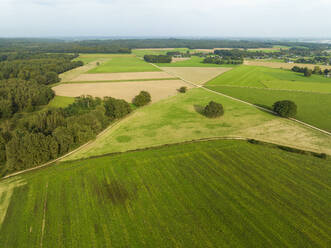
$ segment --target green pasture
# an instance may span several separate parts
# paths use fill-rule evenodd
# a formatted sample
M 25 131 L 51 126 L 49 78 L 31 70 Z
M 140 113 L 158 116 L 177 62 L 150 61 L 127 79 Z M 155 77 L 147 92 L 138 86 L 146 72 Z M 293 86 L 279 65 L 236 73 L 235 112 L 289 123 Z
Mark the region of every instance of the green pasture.
M 328 247 L 330 243 L 331 229 L 329 223 L 331 161 L 304 155 L 300 155 L 242 141 L 212 141 L 178 145 L 143 151 L 59 164 L 20 176 L 25 184 L 14 189 L 0 232 L 0 247 L 80 247 L 266 247 Z
M 225 86 L 209 86 L 208 88 L 212 89 L 225 94 L 257 105 L 262 105 L 266 107 L 271 109 L 274 102 L 281 100 L 292 100 L 297 104 L 298 108 L 298 112 L 296 118 L 297 119 L 320 128 L 331 132 L 331 94 L 326 94 L 302 92 L 289 91 L 279 90 L 257 89 L 251 88 L 229 87 Z
M 301 73 L 296 73 L 289 70 L 268 68 L 267 67 L 251 66 L 246 66 L 242 65 L 236 67 L 232 70 L 225 73 L 208 82 L 207 85 L 211 87 L 218 86 L 225 86 L 223 85 L 232 86 L 249 87 L 266 88 L 275 89 L 292 90 L 327 93 L 331 93 L 331 78 L 327 78 L 321 75 L 313 75 L 307 78 Z
M 331 144 L 331 139 L 317 131 L 310 130 L 288 120 L 280 118 L 269 113 L 264 112 L 253 107 L 201 89 L 191 89 L 187 93 L 178 95 L 138 109 L 104 134 L 96 139 L 92 144 L 69 156 L 65 160 L 84 158 L 92 156 L 115 152 L 121 152 L 139 148 L 143 148 L 209 137 L 232 136 L 257 137 L 267 140 L 285 144 L 302 146 L 308 149 L 313 148 L 318 150 L 323 149 L 330 150 Z M 221 118 L 213 119 L 206 118 L 201 112 L 205 105 L 212 100 L 220 103 L 224 105 L 225 113 Z M 294 133 L 300 131 L 305 137 L 298 142 Z M 274 125 L 274 129 L 270 129 L 270 125 Z
M 71 104 L 75 101 L 75 98 L 73 97 L 59 96 L 55 96 L 49 103 L 47 106 L 47 107 L 56 108 L 64 108 Z
M 157 65 L 161 67 L 233 67 L 236 65 L 224 65 L 210 64 L 206 64 L 202 62 L 204 59 L 203 57 L 193 56 L 190 59 L 173 63 L 158 63 Z
M 154 71 L 158 71 L 160 70 L 148 63 L 147 63 L 141 59 L 134 56 L 120 56 L 116 57 L 112 57 L 107 61 L 96 67 L 88 71 L 88 73 L 107 73 L 126 72 L 145 72 Z

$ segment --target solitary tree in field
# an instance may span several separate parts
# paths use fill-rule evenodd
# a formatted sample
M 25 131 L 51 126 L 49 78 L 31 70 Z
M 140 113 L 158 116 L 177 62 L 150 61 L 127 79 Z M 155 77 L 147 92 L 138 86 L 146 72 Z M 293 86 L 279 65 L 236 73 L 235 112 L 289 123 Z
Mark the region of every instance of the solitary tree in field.
M 150 101 L 151 103 L 151 95 L 146 91 L 142 91 L 136 96 L 135 96 L 132 102 L 134 105 L 139 106 L 137 107 L 143 106 L 149 103 Z
M 181 87 L 177 90 L 181 93 L 186 93 L 187 89 L 187 87 L 183 86 Z
M 204 115 L 207 117 L 212 118 L 216 118 L 222 116 L 224 114 L 224 110 L 222 104 L 211 101 L 204 109 Z
M 278 101 L 274 103 L 273 108 L 274 112 L 278 113 L 280 116 L 285 117 L 294 117 L 297 113 L 297 105 L 293 102 L 289 100 L 284 100 L 282 101 Z

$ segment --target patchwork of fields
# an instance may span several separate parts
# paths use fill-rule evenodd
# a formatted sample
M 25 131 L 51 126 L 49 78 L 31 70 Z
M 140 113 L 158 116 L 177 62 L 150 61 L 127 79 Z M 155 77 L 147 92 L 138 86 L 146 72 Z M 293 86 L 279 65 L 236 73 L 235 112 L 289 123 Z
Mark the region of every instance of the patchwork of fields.
M 325 152 L 331 154 L 331 140 L 328 136 L 300 125 L 289 120 L 280 118 L 253 107 L 204 90 L 199 88 L 189 90 L 186 94 L 182 94 L 156 103 L 137 110 L 130 116 L 111 129 L 102 136 L 98 138 L 90 145 L 64 159 L 67 160 L 85 158 L 92 156 L 115 152 L 124 151 L 186 141 L 203 138 L 225 136 L 255 138 L 285 145 L 293 145 L 303 149 L 312 150 L 319 152 Z M 219 119 L 210 119 L 201 114 L 202 108 L 211 100 L 222 103 L 225 109 L 225 114 Z
M 270 109 L 276 100 L 293 100 L 298 106 L 297 119 L 331 132 L 331 80 L 317 75 L 307 78 L 300 74 L 287 70 L 256 66 L 215 65 L 202 63 L 203 58 L 195 57 L 173 63 L 152 65 L 139 58 L 146 54 L 165 54 L 169 51 L 187 52 L 186 48 L 168 49 L 134 49 L 132 55 L 82 54 L 78 59 L 84 61 L 85 65 L 61 75 L 62 82 L 52 86 L 57 95 L 46 107 L 65 107 L 72 103 L 75 97 L 82 95 L 107 96 L 124 99 L 130 102 L 142 89 L 151 92 L 153 104 L 137 109 L 123 120 L 117 122 L 93 141 L 56 164 L 8 179 L 0 181 L 0 247 L 219 247 L 328 247 L 330 243 L 331 229 L 328 222 L 330 201 L 331 139 L 328 135 L 246 104 L 206 90 L 202 85 L 209 89 Z M 329 154 L 325 159 L 283 151 L 269 145 L 255 145 L 245 141 L 227 140 L 196 142 L 190 141 L 218 137 L 254 139 L 305 150 Z M 212 100 L 223 104 L 226 113 L 221 118 L 210 119 L 203 116 L 203 107 Z M 189 90 L 183 95 L 176 90 L 185 85 Z M 197 89 L 183 79 L 199 85 Z M 143 151 L 129 151 L 143 148 Z
M 91 95 L 95 97 L 100 97 L 111 96 L 119 99 L 123 99 L 129 102 L 131 102 L 134 97 L 139 94 L 140 91 L 147 91 L 151 94 L 152 102 L 155 102 L 169 97 L 178 94 L 178 89 L 183 86 L 189 88 L 193 87 L 192 86 L 180 80 L 157 80 L 153 81 L 141 81 L 119 82 L 105 83 L 101 82 L 95 83 L 88 83 L 62 84 L 52 88 L 58 96 L 77 97 L 83 95 Z
M 61 164 L 27 174 L 21 177 L 25 184 L 14 189 L 9 206 L 0 231 L 0 247 L 6 247 L 117 247 L 287 247 L 327 247 L 330 241 L 331 230 L 328 222 L 329 216 L 330 161 L 303 155 L 296 154 L 241 141 L 212 141 L 179 145 L 156 149 Z

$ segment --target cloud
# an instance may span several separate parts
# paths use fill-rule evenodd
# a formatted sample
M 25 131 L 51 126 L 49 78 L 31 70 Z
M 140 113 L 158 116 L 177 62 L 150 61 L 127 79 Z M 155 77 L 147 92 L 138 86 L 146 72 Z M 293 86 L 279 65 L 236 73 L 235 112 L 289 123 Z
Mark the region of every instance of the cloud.
M 136 36 L 143 35 L 156 36 L 160 35 L 173 36 L 181 35 L 186 36 L 286 36 L 331 36 L 330 22 L 331 0 L 317 0 L 313 1 L 303 0 L 212 0 L 123 0 L 0 0 L 0 7 L 2 11 L 0 18 L 0 36 L 31 36 L 82 35 L 115 35 Z

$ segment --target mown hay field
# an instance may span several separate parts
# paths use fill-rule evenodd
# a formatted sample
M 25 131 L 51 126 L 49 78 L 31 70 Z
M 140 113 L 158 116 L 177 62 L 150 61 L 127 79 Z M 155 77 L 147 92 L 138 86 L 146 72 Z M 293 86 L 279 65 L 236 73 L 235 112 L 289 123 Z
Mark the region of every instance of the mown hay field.
M 92 73 L 86 74 L 81 74 L 71 80 L 76 82 L 79 81 L 100 81 L 127 80 L 132 80 L 153 79 L 159 79 L 170 78 L 169 74 L 161 71 L 156 71 L 154 72 L 135 72 L 115 73 L 100 73 L 90 74 Z
M 131 102 L 134 97 L 139 94 L 140 91 L 147 91 L 151 94 L 152 102 L 155 102 L 169 97 L 178 94 L 178 89 L 183 86 L 189 88 L 193 87 L 193 86 L 184 82 L 181 80 L 174 79 L 176 80 L 142 81 L 117 82 L 105 83 L 101 82 L 95 83 L 87 83 L 89 82 L 70 84 L 62 84 L 52 88 L 57 96 L 76 97 L 83 95 L 90 95 L 96 97 L 102 97 L 109 96 L 120 99 L 123 99 L 129 102 Z
M 210 141 L 166 147 L 144 151 L 123 154 L 56 165 L 21 176 L 25 184 L 14 189 L 0 232 L 0 247 L 7 247 L 130 247 L 301 247 L 327 247 L 330 242 L 331 231 L 329 221 L 330 160 L 324 160 L 310 156 L 291 153 L 242 141 Z
M 193 140 L 194 139 L 225 136 L 255 138 L 309 150 L 313 150 L 317 152 L 325 152 L 331 154 L 331 141 L 330 137 L 317 131 L 312 130 L 289 120 L 280 118 L 251 106 L 244 104 L 202 89 L 198 88 L 187 91 L 187 93 L 178 95 L 139 109 L 95 140 L 94 142 L 66 158 L 66 160 L 85 158 L 92 156 L 115 152 L 121 152 L 136 149 Z M 213 119 L 206 118 L 201 112 L 205 105 L 212 100 L 223 104 L 226 113 L 221 118 Z

